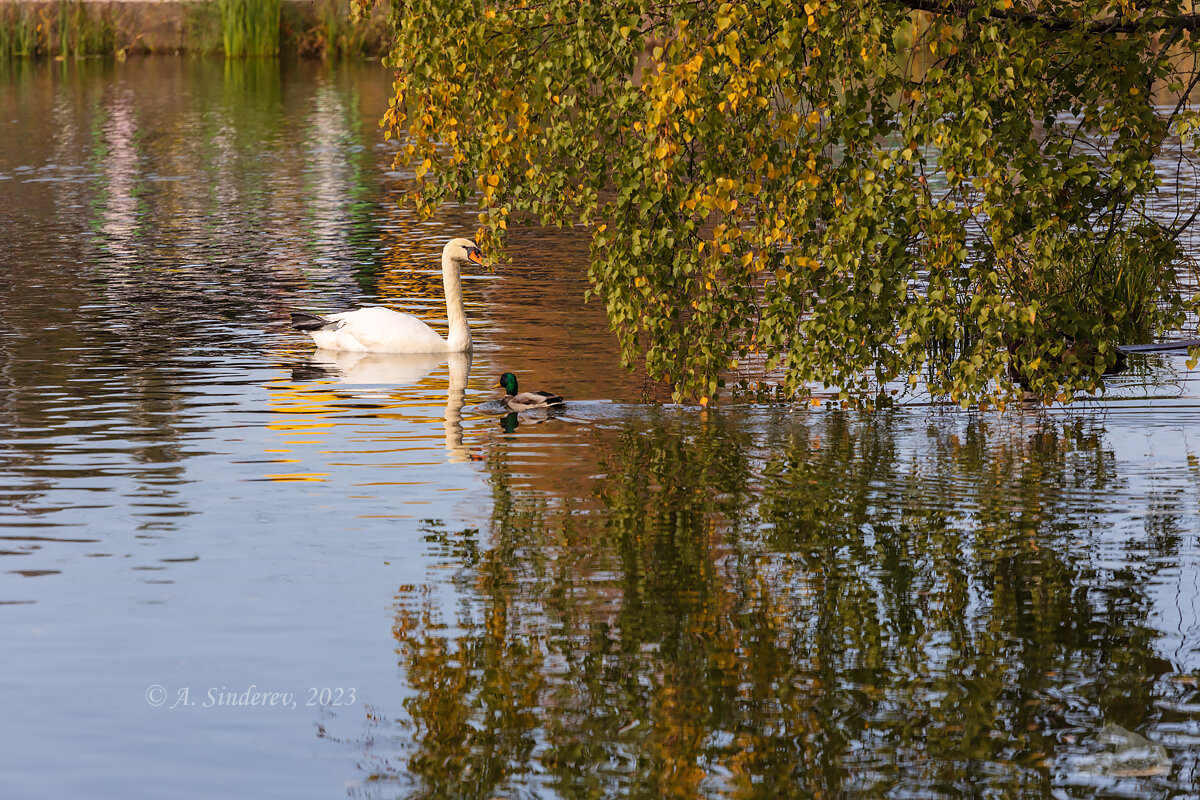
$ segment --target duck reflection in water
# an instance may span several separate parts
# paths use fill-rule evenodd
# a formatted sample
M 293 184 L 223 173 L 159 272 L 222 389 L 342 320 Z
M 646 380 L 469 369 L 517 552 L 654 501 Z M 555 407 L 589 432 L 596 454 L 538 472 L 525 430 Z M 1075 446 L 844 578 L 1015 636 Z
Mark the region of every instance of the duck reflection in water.
M 447 367 L 448 382 L 444 417 L 445 445 L 450 462 L 471 461 L 469 449 L 463 444 L 462 412 L 470 370 L 470 356 L 465 353 L 407 354 L 368 353 L 339 351 L 317 350 L 307 361 L 293 368 L 292 379 L 297 382 L 325 381 L 346 385 L 392 387 L 416 384 L 443 364 Z
M 499 427 L 506 433 L 513 434 L 522 423 L 528 425 L 539 425 L 562 416 L 562 405 L 548 407 L 538 408 L 521 411 L 510 411 L 499 417 Z M 485 405 L 476 407 L 480 410 L 486 411 Z
M 563 411 L 561 407 L 528 410 L 520 412 L 512 411 L 500 417 L 499 423 L 506 433 L 513 433 L 522 423 L 528 425 L 538 425 L 563 417 Z M 573 423 L 579 421 L 572 418 Z

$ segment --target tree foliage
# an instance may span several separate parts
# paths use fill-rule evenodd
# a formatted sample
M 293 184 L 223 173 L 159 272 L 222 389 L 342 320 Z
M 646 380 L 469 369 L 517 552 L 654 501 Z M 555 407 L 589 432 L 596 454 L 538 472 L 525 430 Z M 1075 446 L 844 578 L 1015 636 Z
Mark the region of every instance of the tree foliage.
M 381 123 L 404 143 L 399 158 L 415 167 L 421 209 L 478 197 L 487 246 L 501 251 L 510 222 L 587 226 L 592 234 L 591 292 L 603 301 L 628 363 L 641 359 L 652 378 L 672 381 L 677 396 L 715 396 L 730 370 L 749 368 L 779 376 L 789 397 L 830 386 L 841 399 L 870 405 L 922 380 L 933 393 L 962 403 L 1003 404 L 1023 389 L 1048 400 L 1092 389 L 1116 360 L 1115 341 L 1178 327 L 1199 303 L 1179 289 L 1177 236 L 1191 220 L 1149 215 L 1161 180 L 1154 159 L 1171 147 L 1184 162 L 1194 147 L 1200 122 L 1183 101 L 1197 84 L 1193 17 L 1178 0 L 1140 3 L 1104 0 L 945 0 L 747 0 L 736 2 L 657 0 L 393 0 L 395 98 Z

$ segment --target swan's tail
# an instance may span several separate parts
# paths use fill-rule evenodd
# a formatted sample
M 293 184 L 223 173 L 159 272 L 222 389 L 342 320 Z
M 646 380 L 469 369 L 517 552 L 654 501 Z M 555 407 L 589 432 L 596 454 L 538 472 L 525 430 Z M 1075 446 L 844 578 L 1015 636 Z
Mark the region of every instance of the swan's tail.
M 324 317 L 306 312 L 298 311 L 292 311 L 291 315 L 292 327 L 300 331 L 311 332 L 338 326 L 338 322 L 328 319 Z

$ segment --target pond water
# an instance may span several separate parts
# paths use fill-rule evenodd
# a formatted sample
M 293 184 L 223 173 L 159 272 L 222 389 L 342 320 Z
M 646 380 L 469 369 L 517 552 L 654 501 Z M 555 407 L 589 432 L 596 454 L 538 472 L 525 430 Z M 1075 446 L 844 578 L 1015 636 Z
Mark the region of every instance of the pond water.
M 474 233 L 474 211 L 455 208 L 422 222 L 397 202 L 410 176 L 394 173 L 377 124 L 391 81 L 377 65 L 328 67 L 167 59 L 7 66 L 0 76 L 0 381 L 0 714 L 0 797 L 202 798 L 735 796 L 956 797 L 1193 797 L 1200 786 L 1200 391 L 1179 357 L 1155 356 L 1112 384 L 1107 398 L 1052 412 L 1016 409 L 1000 417 L 917 405 L 868 416 L 823 409 L 727 405 L 711 411 L 654 404 L 652 387 L 621 369 L 600 307 L 582 304 L 587 241 L 566 231 L 516 233 L 510 263 L 466 276 L 467 307 L 477 345 L 470 359 L 315 359 L 309 339 L 287 328 L 289 310 L 333 311 L 378 302 L 445 325 L 437 257 L 446 238 Z M 569 398 L 565 416 L 506 421 L 473 413 L 502 371 Z

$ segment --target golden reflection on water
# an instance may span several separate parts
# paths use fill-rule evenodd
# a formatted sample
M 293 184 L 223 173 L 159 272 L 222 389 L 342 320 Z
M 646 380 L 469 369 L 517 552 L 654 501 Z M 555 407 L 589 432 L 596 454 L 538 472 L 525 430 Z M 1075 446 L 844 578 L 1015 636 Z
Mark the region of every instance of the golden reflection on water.
M 285 448 L 267 450 L 273 453 L 292 453 L 296 447 L 317 446 L 321 454 L 341 456 L 378 456 L 385 453 L 406 454 L 399 462 L 385 466 L 414 466 L 413 454 L 431 449 L 427 446 L 437 436 L 443 445 L 446 462 L 459 463 L 471 460 L 470 448 L 464 444 L 462 417 L 471 366 L 469 354 L 377 354 L 332 352 L 317 350 L 289 377 L 267 383 L 268 405 L 273 415 L 266 428 L 284 438 Z M 279 482 L 325 480 L 330 472 L 269 473 L 266 478 Z M 441 407 L 441 426 L 435 429 L 428 412 Z M 367 485 L 416 485 L 420 481 L 377 481 Z M 370 426 L 364 419 L 402 425 Z

